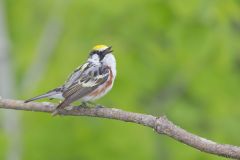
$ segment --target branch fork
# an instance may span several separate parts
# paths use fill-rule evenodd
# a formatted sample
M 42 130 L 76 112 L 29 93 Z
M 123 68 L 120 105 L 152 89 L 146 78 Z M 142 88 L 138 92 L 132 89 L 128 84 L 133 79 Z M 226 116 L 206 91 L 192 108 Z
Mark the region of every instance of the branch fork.
M 74 107 L 70 110 L 59 110 L 58 114 L 66 116 L 86 116 L 103 118 L 119 120 L 121 121 L 130 122 L 146 126 L 154 129 L 157 133 L 165 135 L 170 137 L 178 141 L 201 151 L 204 152 L 220 156 L 229 158 L 240 159 L 240 147 L 226 144 L 219 144 L 215 142 L 201 137 L 191 133 L 179 127 L 169 120 L 168 120 L 166 116 L 157 117 L 150 115 L 138 113 L 124 111 L 120 109 L 112 108 L 107 108 L 105 107 L 101 108 L 94 106 L 96 107 Z M 25 103 L 22 101 L 18 100 L 4 99 L 0 97 L 0 108 L 20 110 L 41 112 L 45 112 L 52 113 L 55 109 L 56 105 L 52 103 L 46 102 L 41 103 L 37 102 L 33 102 Z

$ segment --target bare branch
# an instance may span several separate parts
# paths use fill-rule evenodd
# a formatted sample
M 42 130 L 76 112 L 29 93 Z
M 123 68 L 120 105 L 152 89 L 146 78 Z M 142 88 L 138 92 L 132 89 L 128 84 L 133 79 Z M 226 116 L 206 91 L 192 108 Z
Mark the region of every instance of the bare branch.
M 79 107 L 71 107 L 71 110 L 62 110 L 58 112 L 62 115 L 77 116 L 83 116 L 98 117 L 118 120 L 140 124 L 154 129 L 157 133 L 166 135 L 178 141 L 188 145 L 201 151 L 204 152 L 220 156 L 231 158 L 240 159 L 240 147 L 235 146 L 226 144 L 219 144 L 210 140 L 203 138 L 188 132 L 185 130 L 177 126 L 166 118 L 165 116 L 159 117 L 159 118 L 151 115 L 129 112 L 118 109 L 113 108 L 85 107 L 87 108 Z M 37 102 L 24 103 L 23 101 L 17 100 L 4 99 L 0 99 L 0 108 L 12 109 L 21 110 L 41 112 L 51 112 L 55 109 L 56 105 L 46 102 L 41 103 Z

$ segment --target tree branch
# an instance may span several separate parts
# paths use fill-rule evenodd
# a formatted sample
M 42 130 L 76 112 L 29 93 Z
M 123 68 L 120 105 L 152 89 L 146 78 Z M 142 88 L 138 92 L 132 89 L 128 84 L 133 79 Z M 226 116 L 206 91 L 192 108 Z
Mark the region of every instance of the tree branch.
M 177 126 L 166 118 L 165 116 L 160 117 L 156 117 L 151 115 L 129 112 L 118 109 L 113 108 L 85 107 L 87 108 L 79 107 L 71 107 L 71 110 L 62 110 L 58 113 L 62 115 L 79 116 L 85 116 L 98 117 L 118 120 L 135 123 L 150 127 L 154 129 L 157 133 L 166 135 L 178 141 L 188 145 L 201 151 L 204 152 L 220 156 L 231 158 L 240 159 L 240 147 L 235 146 L 226 144 L 219 144 L 210 140 L 203 138 L 188 132 L 185 130 Z M 55 109 L 56 105 L 46 102 L 41 103 L 37 102 L 24 103 L 24 102 L 19 100 L 1 99 L 0 97 L 0 108 L 10 109 L 31 111 L 42 112 L 51 112 Z

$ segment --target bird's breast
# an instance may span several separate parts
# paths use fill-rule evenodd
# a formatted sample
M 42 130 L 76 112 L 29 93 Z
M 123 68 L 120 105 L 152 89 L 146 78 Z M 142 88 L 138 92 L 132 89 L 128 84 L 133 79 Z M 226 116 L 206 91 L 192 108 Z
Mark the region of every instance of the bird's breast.
M 109 69 L 110 73 L 109 72 L 109 76 L 106 82 L 105 82 L 93 91 L 88 95 L 82 98 L 85 101 L 95 100 L 100 98 L 110 91 L 113 85 L 114 80 L 115 78 L 113 74 L 111 69 Z

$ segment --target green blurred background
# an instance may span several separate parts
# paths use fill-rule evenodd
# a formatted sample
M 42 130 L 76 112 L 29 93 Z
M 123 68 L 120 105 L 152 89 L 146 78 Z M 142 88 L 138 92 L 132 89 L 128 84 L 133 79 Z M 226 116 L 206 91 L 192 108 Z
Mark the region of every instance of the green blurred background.
M 119 1 L 77 0 L 43 0 L 39 1 L 29 0 L 0 0 L 0 12 L 2 16 L 2 39 L 5 40 L 8 52 L 10 70 L 5 71 L 6 76 L 10 75 L 12 82 L 4 82 L 4 86 L 9 86 L 13 88 L 7 98 L 26 99 L 47 91 L 62 84 L 70 72 L 85 61 L 91 48 L 97 44 L 112 45 L 117 61 L 117 77 L 112 91 L 103 98 L 96 102 L 107 106 L 119 108 L 130 111 L 151 114 L 156 116 L 165 115 L 178 125 L 191 132 L 218 142 L 240 145 L 239 133 L 240 129 L 240 96 L 239 92 L 240 88 L 240 2 L 236 0 L 194 0 L 190 1 L 168 0 L 123 0 Z M 89 160 L 97 159 L 101 160 L 118 160 L 127 159 L 150 160 L 161 159 L 166 160 L 185 159 L 204 160 L 226 159 L 203 153 L 165 136 L 158 135 L 151 129 L 137 125 L 118 121 L 85 117 L 52 117 L 48 114 L 40 113 L 13 111 L 9 112 L 1 110 L 0 159 L 17 160 L 49 160 L 53 159 L 64 160 L 74 160 L 78 159 Z

